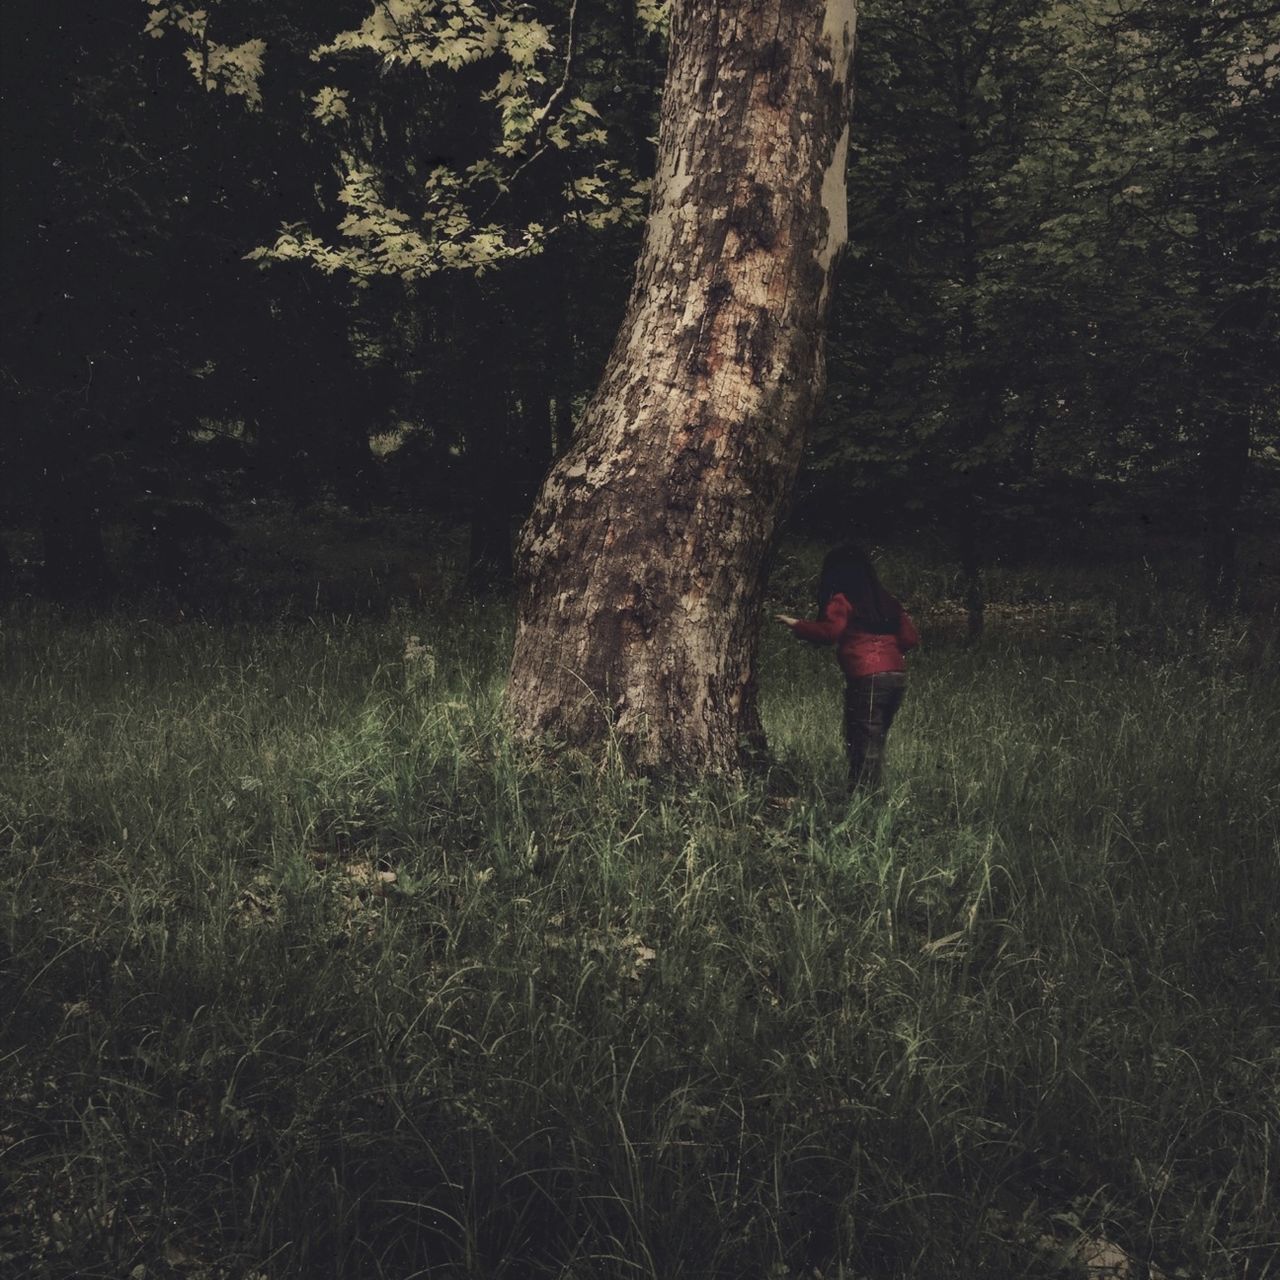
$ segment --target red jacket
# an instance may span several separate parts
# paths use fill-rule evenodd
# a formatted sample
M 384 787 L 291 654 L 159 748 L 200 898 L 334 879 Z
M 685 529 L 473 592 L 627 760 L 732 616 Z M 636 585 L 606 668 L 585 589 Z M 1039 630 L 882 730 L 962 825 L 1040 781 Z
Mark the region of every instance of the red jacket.
M 905 670 L 904 654 L 919 645 L 919 635 L 908 614 L 902 609 L 897 634 L 876 634 L 856 628 L 856 609 L 843 594 L 836 593 L 827 601 L 819 621 L 799 620 L 792 624 L 792 631 L 801 638 L 819 643 L 836 643 L 838 660 L 846 676 L 852 678 Z

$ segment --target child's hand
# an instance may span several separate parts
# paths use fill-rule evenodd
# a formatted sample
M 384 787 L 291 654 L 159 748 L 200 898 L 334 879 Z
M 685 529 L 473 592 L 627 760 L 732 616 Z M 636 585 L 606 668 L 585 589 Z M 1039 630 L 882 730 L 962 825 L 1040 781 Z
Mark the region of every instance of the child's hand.
M 779 613 L 775 615 L 776 620 L 785 625 L 791 626 L 798 620 L 794 617 Z

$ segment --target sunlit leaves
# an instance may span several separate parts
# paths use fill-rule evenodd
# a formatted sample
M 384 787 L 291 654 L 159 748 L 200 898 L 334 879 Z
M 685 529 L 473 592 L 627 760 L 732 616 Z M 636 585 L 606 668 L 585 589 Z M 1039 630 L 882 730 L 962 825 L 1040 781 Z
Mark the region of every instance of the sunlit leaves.
M 209 31 L 209 12 L 205 9 L 190 9 L 181 5 L 165 5 L 159 0 L 146 0 L 151 11 L 144 32 L 155 38 L 161 38 L 168 29 L 188 38 L 189 46 L 182 53 L 198 83 L 208 91 L 218 90 L 230 96 L 243 98 L 250 110 L 259 110 L 263 104 L 260 87 L 266 44 L 262 39 L 250 39 L 236 46 L 221 44 L 211 38 Z
M 425 184 L 426 212 L 417 218 L 384 202 L 373 171 L 348 170 L 337 198 L 347 211 L 337 226 L 342 239 L 336 246 L 327 243 L 304 226 L 286 227 L 274 243 L 255 250 L 247 256 L 258 261 L 306 260 L 326 274 L 346 272 L 357 285 L 375 276 L 392 275 L 412 281 L 446 269 L 464 269 L 481 274 L 506 260 L 540 252 L 548 232 L 540 223 L 531 222 L 516 231 L 493 222 L 475 224 L 465 200 L 467 179 L 443 165 L 432 171 Z
M 346 91 L 327 86 L 318 91 L 314 96 L 314 116 L 326 124 L 341 119 L 347 119 L 349 115 L 347 104 L 348 95 Z
M 259 82 L 262 74 L 265 42 L 259 39 L 253 39 L 234 47 L 208 42 L 202 49 L 185 51 L 184 56 L 196 77 L 209 91 L 218 88 L 228 95 L 243 97 L 250 109 L 259 109 L 262 104 Z
M 543 113 L 536 98 L 548 81 L 544 67 L 555 50 L 550 30 L 520 6 L 494 7 L 463 0 L 380 0 L 359 28 L 342 33 L 313 53 L 315 60 L 346 53 L 360 52 L 376 54 L 386 67 L 413 67 L 422 71 L 455 70 L 489 59 L 505 63 L 493 87 L 481 95 L 482 100 L 497 103 L 502 132 L 495 149 L 499 155 L 518 157 Z
M 576 217 L 585 225 L 596 230 L 626 222 L 639 220 L 643 214 L 650 184 L 646 182 L 625 185 L 627 174 L 612 161 L 601 161 L 594 172 L 575 179 L 566 189 L 565 195 Z
M 636 17 L 645 29 L 650 32 L 665 32 L 669 22 L 670 7 L 669 0 L 636 0 L 635 9 Z
M 337 197 L 336 241 L 304 224 L 285 226 L 275 242 L 248 255 L 256 261 L 307 260 L 325 273 L 346 272 L 359 284 L 378 274 L 414 280 L 448 268 L 480 273 L 506 260 L 540 252 L 548 235 L 569 224 L 595 229 L 637 223 L 643 218 L 646 192 L 631 170 L 609 154 L 610 134 L 597 106 L 581 90 L 568 92 L 573 65 L 570 15 L 560 30 L 536 18 L 527 6 L 504 0 L 495 5 L 474 0 L 377 0 L 360 26 L 340 33 L 311 52 L 312 61 L 339 69 L 353 59 L 376 57 L 386 75 L 429 77 L 443 97 L 455 92 L 448 78 L 465 68 L 491 69 L 492 79 L 469 113 L 469 123 L 486 121 L 487 147 L 434 166 L 424 181 L 415 174 L 412 161 L 396 163 L 379 141 L 386 138 L 389 116 L 376 117 L 360 93 L 327 85 L 314 94 L 312 115 L 327 126 L 341 122 L 338 163 L 344 176 Z M 544 169 L 555 155 L 563 178 L 551 184 L 534 208 L 518 209 L 512 194 L 527 172 Z
M 503 40 L 499 23 L 480 5 L 467 0 L 449 0 L 445 3 L 432 3 L 428 0 L 381 0 L 357 29 L 338 34 L 333 41 L 314 51 L 317 59 L 329 54 L 362 50 L 375 53 L 387 64 L 416 65 L 426 70 L 441 66 L 454 70 L 495 53 Z M 512 61 L 528 63 L 540 37 L 526 28 L 515 37 Z M 526 27 L 538 27 L 543 38 L 547 35 L 541 24 L 527 23 Z

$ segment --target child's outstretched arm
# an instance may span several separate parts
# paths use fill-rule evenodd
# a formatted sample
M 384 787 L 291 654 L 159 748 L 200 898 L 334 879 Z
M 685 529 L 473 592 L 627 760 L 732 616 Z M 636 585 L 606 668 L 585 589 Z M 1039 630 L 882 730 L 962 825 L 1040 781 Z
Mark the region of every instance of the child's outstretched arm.
M 845 633 L 851 612 L 851 608 L 843 596 L 834 596 L 824 607 L 821 618 L 815 621 L 796 619 L 784 614 L 776 615 L 777 620 L 788 625 L 796 636 L 814 643 L 825 644 L 835 643 Z

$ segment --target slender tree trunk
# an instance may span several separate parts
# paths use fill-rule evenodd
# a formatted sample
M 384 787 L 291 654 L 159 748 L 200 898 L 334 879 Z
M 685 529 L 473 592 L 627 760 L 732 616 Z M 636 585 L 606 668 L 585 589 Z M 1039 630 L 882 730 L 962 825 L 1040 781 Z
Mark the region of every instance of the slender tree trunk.
M 563 274 L 558 272 L 553 286 L 555 303 L 562 318 L 561 322 L 551 325 L 548 337 L 548 392 L 553 403 L 550 407 L 550 458 L 558 459 L 568 448 L 573 436 L 572 389 L 575 382 L 575 344 L 574 321 L 569 310 L 567 293 L 563 286 Z
M 517 734 L 591 745 L 613 733 L 631 762 L 642 767 L 735 768 L 745 742 L 759 736 L 754 674 L 765 556 L 798 464 L 807 422 L 823 384 L 822 325 L 833 261 L 846 236 L 845 180 L 855 0 L 675 0 L 652 205 L 627 315 L 572 445 L 552 469 L 519 541 L 517 635 L 507 698 Z
M 962 553 L 961 563 L 964 585 L 967 620 L 967 636 L 970 642 L 976 642 L 982 638 L 985 630 L 985 595 L 980 558 L 974 544 L 968 543 Z
M 1249 411 L 1236 410 L 1227 420 L 1224 429 L 1207 434 L 1208 442 L 1202 452 L 1206 459 L 1205 482 L 1207 506 L 1202 554 L 1204 600 L 1211 615 L 1220 619 L 1236 607 L 1239 595 L 1237 556 L 1237 525 L 1247 477 L 1251 434 Z
M 496 590 L 510 590 L 513 574 L 512 527 L 515 519 L 511 452 L 515 446 L 508 418 L 515 410 L 494 369 L 485 361 L 478 367 L 472 405 L 474 420 L 469 427 L 465 461 L 468 487 L 470 533 L 466 589 L 471 595 L 483 595 Z

